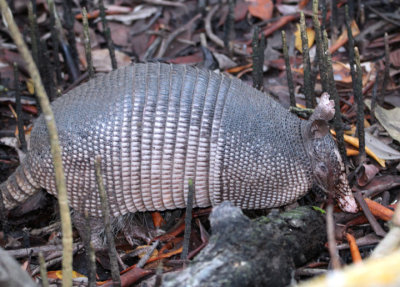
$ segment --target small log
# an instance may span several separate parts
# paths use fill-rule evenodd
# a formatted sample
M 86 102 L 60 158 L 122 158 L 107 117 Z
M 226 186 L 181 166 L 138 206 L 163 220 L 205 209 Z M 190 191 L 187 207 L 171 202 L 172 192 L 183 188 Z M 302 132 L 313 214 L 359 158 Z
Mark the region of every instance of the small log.
M 214 208 L 210 216 L 212 235 L 208 244 L 190 264 L 186 269 L 164 275 L 162 286 L 276 286 L 286 286 L 290 284 L 296 267 L 303 265 L 312 258 L 319 254 L 326 240 L 324 215 L 308 207 L 302 207 L 280 214 L 272 213 L 267 217 L 262 217 L 255 220 L 251 220 L 243 214 L 241 210 L 228 202 L 223 202 L 222 204 Z

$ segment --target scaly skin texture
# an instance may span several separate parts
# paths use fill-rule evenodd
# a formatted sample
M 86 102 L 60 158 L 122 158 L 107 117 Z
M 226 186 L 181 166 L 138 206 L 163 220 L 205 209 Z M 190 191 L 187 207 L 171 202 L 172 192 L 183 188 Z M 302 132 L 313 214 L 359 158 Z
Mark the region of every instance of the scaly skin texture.
M 206 70 L 185 66 L 150 63 L 122 68 L 92 80 L 74 89 L 54 102 L 53 107 L 63 152 L 63 159 L 70 205 L 76 212 L 83 214 L 85 210 L 93 217 L 102 216 L 94 169 L 94 157 L 99 154 L 102 159 L 102 172 L 112 216 L 119 216 L 130 212 L 182 208 L 186 205 L 188 179 L 193 179 L 195 186 L 194 206 L 205 207 L 227 200 L 244 209 L 270 208 L 289 204 L 305 194 L 314 183 L 320 184 L 323 188 L 338 195 L 342 208 L 353 213 L 357 209 L 346 179 L 343 165 L 334 142 L 323 123 L 332 115 L 329 99 L 323 98 L 328 108 L 319 105 L 312 121 L 302 121 L 290 113 L 271 98 L 236 79 L 231 79 Z M 42 187 L 56 196 L 54 176 L 44 119 L 41 115 L 34 124 L 29 153 L 18 169 L 0 188 L 7 209 L 16 206 Z

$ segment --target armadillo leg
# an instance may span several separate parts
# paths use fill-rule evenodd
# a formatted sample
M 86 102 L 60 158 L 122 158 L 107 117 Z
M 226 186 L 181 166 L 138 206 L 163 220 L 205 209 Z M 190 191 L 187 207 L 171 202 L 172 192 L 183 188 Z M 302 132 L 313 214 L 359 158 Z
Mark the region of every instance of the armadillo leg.
M 100 250 L 104 249 L 105 245 L 103 238 L 104 230 L 104 225 L 102 217 L 89 217 L 90 227 L 90 234 L 88 231 L 87 221 L 84 216 L 80 213 L 75 211 L 72 215 L 73 224 L 78 231 L 81 238 L 83 242 L 91 242 L 95 250 Z
M 9 210 L 21 203 L 25 201 L 30 197 L 40 190 L 40 186 L 36 183 L 32 177 L 30 172 L 25 166 L 25 164 L 21 164 L 13 174 L 5 182 L 0 185 L 0 189 L 6 210 Z

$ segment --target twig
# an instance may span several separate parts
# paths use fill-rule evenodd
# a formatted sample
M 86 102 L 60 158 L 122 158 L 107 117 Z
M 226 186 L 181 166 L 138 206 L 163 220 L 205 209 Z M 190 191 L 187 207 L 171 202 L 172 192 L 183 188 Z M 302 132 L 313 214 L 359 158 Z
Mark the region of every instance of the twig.
M 149 21 L 149 22 L 140 29 L 135 31 L 132 31 L 130 34 L 131 37 L 133 37 L 142 33 L 150 29 L 150 28 L 157 20 L 162 14 L 162 10 L 160 8 L 154 15 Z
M 156 240 L 152 245 L 151 247 L 145 255 L 146 256 L 143 256 L 137 264 L 136 267 L 141 268 L 143 268 L 148 260 L 149 260 L 151 256 L 159 244 L 161 242 L 158 240 Z
M 345 146 L 344 139 L 343 125 L 341 116 L 340 105 L 340 101 L 335 82 L 333 68 L 332 64 L 331 55 L 328 49 L 328 40 L 327 36 L 326 31 L 323 31 L 324 55 L 326 55 L 327 70 L 329 82 L 329 93 L 332 97 L 335 103 L 335 109 L 334 124 L 336 133 L 336 137 L 338 142 L 338 146 L 342 159 L 346 165 L 347 159 Z
M 222 48 L 224 48 L 224 42 L 218 36 L 214 34 L 212 30 L 211 23 L 212 18 L 219 8 L 219 5 L 215 5 L 208 13 L 206 18 L 205 21 L 205 28 L 207 36 L 218 46 Z M 248 54 L 244 51 L 243 51 L 236 47 L 233 47 L 232 51 L 236 54 L 239 55 L 244 56 L 248 56 Z
M 338 35 L 338 26 L 337 28 L 338 22 L 338 15 L 337 0 L 331 0 L 331 15 L 330 19 L 331 33 L 331 37 L 332 43 L 335 43 L 337 39 Z
M 195 190 L 193 182 L 193 180 L 189 178 L 188 187 L 187 204 L 186 208 L 185 221 L 185 227 L 183 245 L 183 249 L 181 255 L 181 259 L 183 260 L 187 259 L 189 248 L 190 239 L 191 231 L 192 213 L 193 207 L 193 201 Z
M 333 206 L 334 205 L 330 204 L 327 206 L 326 215 L 327 235 L 328 239 L 328 243 L 329 251 L 333 268 L 333 269 L 337 269 L 336 270 L 341 268 L 341 266 L 339 258 L 338 251 L 336 247 L 335 232 L 333 214 Z
M 359 52 L 357 46 L 354 49 L 355 62 L 357 70 L 356 75 L 355 96 L 357 104 L 357 133 L 359 141 L 359 164 L 361 164 L 365 161 L 366 157 L 365 148 L 365 142 L 364 119 L 364 105 L 362 91 L 362 68 L 361 68 Z
M 253 87 L 261 91 L 263 90 L 263 73 L 264 57 L 265 41 L 265 37 L 262 33 L 260 41 L 259 39 L 259 27 L 255 26 L 253 37 L 252 46 L 253 70 L 252 68 L 253 83 Z
M 87 12 L 85 7 L 83 7 L 82 11 L 83 19 L 82 17 L 83 27 L 84 45 L 87 64 L 88 74 L 89 72 L 89 78 L 93 78 L 94 76 L 94 72 L 92 59 L 91 50 L 91 45 L 89 31 L 89 27 L 88 23 Z
M 87 262 L 88 260 L 88 267 L 89 271 L 88 278 L 88 285 L 92 287 L 96 286 L 96 268 L 95 255 L 95 251 L 93 246 L 91 243 L 91 234 L 92 234 L 89 215 L 87 210 L 85 210 L 84 215 L 86 223 L 84 232 L 88 235 L 87 236 L 83 236 L 82 239 L 85 247 Z
M 314 95 L 312 87 L 313 86 L 312 82 L 311 71 L 311 65 L 309 53 L 308 42 L 308 38 L 306 30 L 305 17 L 303 12 L 301 12 L 300 15 L 300 25 L 302 45 L 303 64 L 304 76 L 304 91 L 306 103 L 306 107 L 309 108 L 313 108 L 315 99 L 313 95 Z
M 367 8 L 380 17 L 386 21 L 396 26 L 400 27 L 400 22 L 394 21 L 396 20 L 391 19 L 383 14 L 381 13 L 370 5 L 367 5 Z
M 186 5 L 185 4 L 174 1 L 158 0 L 143 0 L 143 2 L 150 4 L 162 6 L 167 6 L 181 8 L 187 9 Z
M 231 43 L 232 39 L 234 39 L 234 14 L 235 4 L 236 0 L 229 0 L 227 1 L 228 7 L 228 14 L 225 21 L 223 28 L 224 35 L 223 40 L 225 48 L 228 52 L 230 55 L 232 46 Z
M 377 100 L 377 89 L 379 81 L 379 76 L 380 72 L 378 69 L 376 72 L 374 85 L 373 88 L 371 100 L 371 107 L 370 111 L 371 117 L 371 124 L 374 124 L 376 120 L 375 115 L 375 111 Z
M 286 72 L 288 85 L 290 100 L 290 106 L 292 107 L 296 107 L 296 103 L 294 91 L 294 86 L 292 73 L 288 52 L 287 42 L 286 35 L 285 31 L 282 30 L 282 46 L 285 62 Z
M 57 222 L 54 223 L 48 226 L 46 226 L 42 228 L 36 229 L 32 229 L 30 232 L 31 236 L 35 236 L 37 237 L 49 234 L 55 231 L 55 230 L 59 230 L 61 227 L 61 223 L 57 221 Z
M 88 286 L 91 287 L 95 287 L 97 286 L 96 281 L 96 263 L 95 250 L 91 242 L 89 245 L 88 257 L 89 259 L 89 271 Z
M 11 35 L 20 53 L 27 65 L 30 75 L 33 80 L 35 88 L 48 130 L 55 174 L 56 187 L 58 192 L 58 200 L 62 225 L 62 229 L 63 237 L 62 236 L 63 248 L 62 269 L 63 275 L 62 282 L 64 287 L 72 286 L 72 228 L 67 196 L 65 175 L 64 174 L 62 162 L 61 151 L 54 116 L 52 111 L 37 68 L 17 26 L 14 21 L 13 17 L 5 0 L 0 0 L 0 5 L 3 16 L 7 24 Z
M 37 26 L 36 11 L 34 11 L 33 7 L 32 2 L 28 2 L 28 15 L 30 26 L 31 47 L 33 59 L 37 65 L 38 63 L 38 37 Z
M 7 250 L 7 253 L 15 258 L 19 258 L 32 256 L 36 255 L 40 252 L 52 252 L 60 250 L 62 250 L 63 245 L 45 245 L 43 246 L 26 248 L 11 250 Z M 74 244 L 73 246 L 73 250 L 74 252 L 81 249 L 84 246 L 81 244 Z
M 101 206 L 102 210 L 102 214 L 104 222 L 105 232 L 109 248 L 108 249 L 109 259 L 110 257 L 111 274 L 114 284 L 119 286 L 121 285 L 120 272 L 119 273 L 117 254 L 114 239 L 111 228 L 110 216 L 110 212 L 108 204 L 107 196 L 101 172 L 101 158 L 99 154 L 95 159 L 95 169 L 96 179 L 100 196 Z
M 62 81 L 61 72 L 61 66 L 59 58 L 59 38 L 58 31 L 56 27 L 55 13 L 56 13 L 55 7 L 54 0 L 47 0 L 48 6 L 49 6 L 50 18 L 50 27 L 52 44 L 53 54 L 53 60 L 55 68 L 57 83 L 55 84 L 60 85 Z
M 75 32 L 73 31 L 75 18 L 72 13 L 72 9 L 73 1 L 71 0 L 65 0 L 67 1 L 62 1 L 64 10 L 63 19 L 64 17 L 64 27 L 67 31 L 66 36 L 69 47 L 72 62 L 74 63 L 72 68 L 72 64 L 68 61 L 68 57 L 66 55 L 66 62 L 68 67 L 71 67 L 70 75 L 72 76 L 71 82 L 74 82 L 79 76 L 79 72 L 77 68 L 79 65 L 79 58 L 76 46 Z
M 320 23 L 318 17 L 318 0 L 313 0 L 313 24 L 315 32 L 316 48 L 317 55 L 319 68 L 322 87 L 322 90 L 325 92 L 329 90 L 329 84 L 326 63 L 324 55 L 324 52 L 321 32 L 321 28 Z
M 8 238 L 9 229 L 8 220 L 5 209 L 3 195 L 1 189 L 0 190 L 0 221 L 2 225 L 2 228 L 4 236 L 3 237 L 6 242 Z
M 186 24 L 177 29 L 168 36 L 168 38 L 163 41 L 162 42 L 156 57 L 159 58 L 163 57 L 169 46 L 174 40 L 175 38 L 184 32 L 187 31 L 188 27 L 189 26 L 190 26 L 196 21 L 201 18 L 201 14 L 200 13 L 198 14 Z
M 386 32 L 384 36 L 385 50 L 385 63 L 384 76 L 381 89 L 381 95 L 382 96 L 378 97 L 378 103 L 381 105 L 383 105 L 387 87 L 387 84 L 390 76 L 389 72 L 390 64 L 390 55 L 388 35 Z
M 22 151 L 25 152 L 27 151 L 27 143 L 25 138 L 25 134 L 23 121 L 22 112 L 21 97 L 19 79 L 18 66 L 16 62 L 14 62 L 14 81 L 16 101 L 15 102 L 16 106 L 17 122 L 18 132 L 18 136 Z
M 110 57 L 111 59 L 112 69 L 115 70 L 117 69 L 117 63 L 115 55 L 115 51 L 114 44 L 112 40 L 110 30 L 107 24 L 105 9 L 104 5 L 103 0 L 99 0 L 100 15 L 102 23 L 104 36 L 106 40 L 107 47 L 109 51 Z
M 49 285 L 47 274 L 46 264 L 42 253 L 40 251 L 39 255 L 40 269 L 41 278 L 42 282 L 42 286 L 44 287 L 48 287 Z
M 353 194 L 362 209 L 365 216 L 366 216 L 374 231 L 377 235 L 382 237 L 386 235 L 386 233 L 382 228 L 375 218 L 371 212 L 360 191 L 357 192 Z

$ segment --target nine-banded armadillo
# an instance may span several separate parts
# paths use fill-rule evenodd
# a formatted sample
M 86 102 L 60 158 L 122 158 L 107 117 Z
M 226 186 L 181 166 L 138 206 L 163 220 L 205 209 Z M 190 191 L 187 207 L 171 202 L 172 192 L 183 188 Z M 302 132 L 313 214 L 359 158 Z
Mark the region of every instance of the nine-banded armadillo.
M 323 96 L 310 121 L 300 120 L 268 96 L 236 79 L 189 66 L 149 63 L 129 66 L 98 77 L 74 89 L 58 99 L 52 104 L 58 128 L 70 206 L 81 215 L 86 209 L 93 218 L 102 215 L 94 168 L 95 156 L 100 155 L 102 159 L 102 172 L 112 216 L 118 216 L 130 212 L 182 208 L 186 205 L 188 179 L 193 179 L 195 187 L 194 206 L 205 207 L 228 200 L 245 209 L 269 208 L 289 204 L 305 194 L 315 182 L 335 195 L 342 209 L 352 212 L 356 211 L 357 207 L 347 182 L 343 165 L 333 139 L 328 133 L 326 120 L 333 118 L 332 102 L 328 96 Z M 7 209 L 14 207 L 42 188 L 55 195 L 56 191 L 52 162 L 44 118 L 40 116 L 35 123 L 31 135 L 30 149 L 26 157 L 19 167 L 0 188 Z

